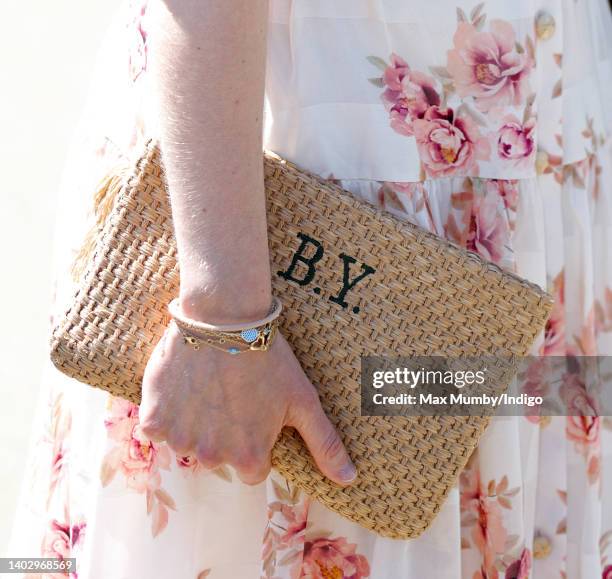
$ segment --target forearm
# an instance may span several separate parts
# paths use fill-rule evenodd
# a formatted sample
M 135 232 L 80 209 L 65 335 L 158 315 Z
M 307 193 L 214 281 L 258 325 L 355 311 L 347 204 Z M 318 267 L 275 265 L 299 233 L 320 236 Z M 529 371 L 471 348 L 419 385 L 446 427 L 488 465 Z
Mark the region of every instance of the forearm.
M 255 319 L 266 314 L 271 302 L 269 258 L 266 226 L 262 155 L 262 122 L 266 50 L 267 0 L 154 0 L 151 7 L 151 73 L 163 153 L 167 174 L 178 248 L 181 274 L 181 301 L 186 314 L 213 322 Z

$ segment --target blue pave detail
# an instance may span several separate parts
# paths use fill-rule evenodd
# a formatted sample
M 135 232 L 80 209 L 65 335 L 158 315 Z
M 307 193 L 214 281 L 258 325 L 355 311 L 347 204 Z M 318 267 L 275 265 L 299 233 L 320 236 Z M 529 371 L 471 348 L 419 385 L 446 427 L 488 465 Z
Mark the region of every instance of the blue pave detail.
M 252 329 L 248 329 L 241 331 L 241 335 L 242 339 L 248 343 L 252 343 L 253 342 L 257 339 L 259 335 L 259 331 L 254 328 L 250 328 Z

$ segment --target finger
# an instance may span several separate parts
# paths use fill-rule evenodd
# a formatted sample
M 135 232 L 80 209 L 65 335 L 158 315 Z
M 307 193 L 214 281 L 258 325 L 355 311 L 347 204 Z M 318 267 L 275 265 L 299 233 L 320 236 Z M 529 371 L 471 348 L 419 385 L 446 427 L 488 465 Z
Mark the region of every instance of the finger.
M 167 415 L 172 417 L 171 427 L 167 433 L 166 442 L 175 453 L 180 456 L 193 455 L 198 437 L 196 426 L 196 418 L 193 405 L 188 405 L 175 408 L 171 405 L 166 405 L 165 410 Z
M 165 442 L 166 438 L 165 430 L 154 425 L 147 423 L 140 423 L 140 429 L 142 433 L 149 441 L 158 443 Z
M 193 438 L 186 433 L 170 432 L 166 439 L 167 445 L 179 456 L 186 456 L 192 454 L 195 446 Z
M 165 441 L 168 431 L 167 422 L 165 418 L 165 414 L 160 406 L 152 395 L 146 381 L 143 381 L 142 398 L 138 410 L 138 420 L 141 431 L 149 440 L 159 442 Z
M 205 470 L 214 470 L 219 467 L 224 463 L 223 458 L 218 449 L 206 443 L 201 443 L 196 445 L 195 451 L 195 455 L 198 461 Z
M 234 468 L 241 481 L 248 485 L 255 485 L 264 481 L 270 472 L 271 468 L 271 463 L 270 452 L 266 453 L 255 451 L 248 453 L 230 460 L 229 462 Z
M 161 442 L 165 441 L 168 433 L 168 429 L 163 418 L 160 413 L 154 412 L 142 411 L 142 405 L 139 411 L 139 424 L 140 430 L 145 437 L 151 441 L 156 442 Z
M 357 475 L 357 471 L 348 454 L 341 439 L 336 430 L 325 414 L 316 395 L 313 400 L 293 408 L 288 420 L 288 425 L 296 428 L 304 440 L 321 472 L 336 483 L 343 485 L 347 485 L 354 481 Z

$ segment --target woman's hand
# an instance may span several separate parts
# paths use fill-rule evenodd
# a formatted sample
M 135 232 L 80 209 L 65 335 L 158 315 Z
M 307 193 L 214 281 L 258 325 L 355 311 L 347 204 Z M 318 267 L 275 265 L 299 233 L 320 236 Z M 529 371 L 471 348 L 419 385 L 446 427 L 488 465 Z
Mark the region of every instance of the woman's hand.
M 270 453 L 282 426 L 294 426 L 304 439 L 322 473 L 339 484 L 348 484 L 355 478 L 356 472 L 335 429 L 323 412 L 316 391 L 302 370 L 289 345 L 279 331 L 269 351 L 255 351 L 234 355 L 206 346 L 197 351 L 185 343 L 177 327 L 171 324 L 149 360 L 144 377 L 140 417 L 143 433 L 154 440 L 164 440 L 180 455 L 194 454 L 205 468 L 213 469 L 225 463 L 232 465 L 243 482 L 253 485 L 264 480 L 270 469 Z
M 227 0 L 207 3 L 200 0 L 151 0 L 147 6 L 148 71 L 152 100 L 146 124 L 158 128 L 169 191 L 181 273 L 180 304 L 185 316 L 214 324 L 260 319 L 268 313 L 271 301 L 271 278 L 266 221 L 262 147 L 268 0 Z M 254 484 L 264 479 L 270 467 L 270 451 L 283 425 L 297 427 L 323 473 L 338 483 L 350 481 L 354 472 L 340 439 L 322 411 L 316 393 L 282 335 L 277 337 L 269 351 L 233 355 L 208 347 L 196 351 L 184 343 L 173 323 L 154 351 L 146 369 L 140 415 L 144 432 L 154 439 L 165 440 L 179 454 L 194 454 L 206 467 L 213 468 L 225 462 L 234 466 L 243 481 Z

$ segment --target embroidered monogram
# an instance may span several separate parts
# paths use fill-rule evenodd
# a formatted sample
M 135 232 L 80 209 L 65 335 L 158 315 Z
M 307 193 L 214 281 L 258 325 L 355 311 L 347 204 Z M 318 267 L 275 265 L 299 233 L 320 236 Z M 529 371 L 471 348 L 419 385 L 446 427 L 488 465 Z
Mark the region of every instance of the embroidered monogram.
M 296 283 L 301 286 L 305 286 L 311 283 L 314 279 L 316 272 L 315 264 L 323 258 L 324 252 L 323 245 L 317 240 L 301 232 L 297 235 L 302 241 L 293 256 L 287 271 L 278 270 L 277 274 L 285 279 Z M 339 256 L 343 263 L 342 287 L 338 295 L 327 298 L 345 309 L 350 305 L 345 299 L 347 293 L 351 290 L 362 280 L 376 271 L 374 268 L 364 263 L 361 264 L 361 273 L 352 279 L 350 274 L 351 264 L 358 263 L 354 257 L 341 252 Z M 301 263 L 307 267 L 307 273 L 301 278 L 295 276 L 294 273 Z M 306 253 L 309 245 L 315 247 L 314 255 L 307 257 Z M 320 294 L 321 288 L 317 286 L 312 289 L 316 294 Z M 351 309 L 355 313 L 359 313 L 361 307 L 355 306 Z

